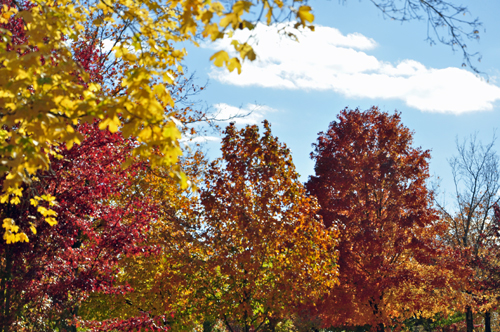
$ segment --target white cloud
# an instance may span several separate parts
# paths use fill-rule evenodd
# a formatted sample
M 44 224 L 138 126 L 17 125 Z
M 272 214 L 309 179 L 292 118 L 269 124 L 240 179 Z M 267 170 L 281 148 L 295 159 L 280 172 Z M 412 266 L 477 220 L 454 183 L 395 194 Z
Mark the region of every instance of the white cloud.
M 348 97 L 361 98 L 402 100 L 409 106 L 425 111 L 461 113 L 465 112 L 492 109 L 495 101 L 500 100 L 500 87 L 489 83 L 466 70 L 452 67 L 441 69 L 428 68 L 415 60 L 405 60 L 395 64 L 382 61 L 365 52 L 378 46 L 374 40 L 357 33 L 344 36 L 335 28 L 316 26 L 316 32 L 304 30 L 297 34 L 300 43 L 277 33 L 279 29 L 284 29 L 283 25 L 268 27 L 258 24 L 254 33 L 259 40 L 250 39 L 258 55 L 257 62 L 244 61 L 242 74 L 230 73 L 226 69 L 213 68 L 210 74 L 212 78 L 224 83 L 241 86 L 259 86 L 268 88 L 325 90 L 334 91 Z M 233 52 L 230 40 L 225 39 L 213 45 L 208 46 Z M 251 38 L 249 30 L 235 32 L 235 37 L 242 42 Z
M 178 141 L 181 143 L 190 144 L 203 143 L 215 141 L 217 142 L 221 140 L 220 137 L 212 136 L 191 136 L 187 134 L 186 133 L 184 137 Z
M 275 112 L 276 110 L 270 107 L 266 106 L 252 104 L 248 104 L 244 107 L 239 107 L 232 106 L 224 103 L 221 103 L 213 105 L 216 110 L 215 114 L 215 118 L 217 121 L 228 122 L 233 122 L 239 125 L 248 125 L 258 124 L 265 119 L 265 114 L 271 112 Z

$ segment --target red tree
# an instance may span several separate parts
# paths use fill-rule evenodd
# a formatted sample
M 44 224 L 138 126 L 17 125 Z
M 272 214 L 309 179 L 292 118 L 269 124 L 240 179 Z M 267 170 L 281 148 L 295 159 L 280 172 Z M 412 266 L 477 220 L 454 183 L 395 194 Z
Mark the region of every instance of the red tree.
M 127 291 L 127 287 L 118 287 L 113 283 L 118 273 L 117 263 L 120 256 L 141 253 L 147 248 L 141 246 L 151 222 L 155 217 L 155 209 L 140 192 L 125 198 L 126 204 L 119 205 L 112 203 L 135 180 L 134 173 L 144 166 L 138 163 L 122 171 L 121 164 L 129 156 L 130 144 L 119 135 L 99 130 L 96 125 L 81 125 L 79 129 L 85 138 L 82 144 L 69 150 L 61 147 L 62 158 L 53 160 L 50 170 L 39 174 L 26 190 L 21 203 L 17 205 L 5 204 L 0 205 L 0 215 L 4 218 L 14 218 L 21 227 L 35 226 L 37 234 L 28 243 L 0 244 L 1 287 L 0 291 L 1 331 L 44 330 L 55 327 L 75 330 L 73 325 L 65 320 L 78 314 L 78 306 L 91 292 L 122 293 Z M 39 208 L 45 203 L 41 200 L 37 208 L 31 205 L 29 200 L 35 200 L 44 195 L 52 198 L 59 203 L 51 208 L 58 213 L 58 223 L 52 227 L 40 217 Z
M 316 175 L 311 177 L 307 184 L 308 191 L 317 197 L 321 206 L 321 214 L 326 225 L 339 229 L 339 274 L 340 286 L 323 302 L 320 310 L 324 325 L 370 325 L 380 331 L 384 331 L 384 326 L 412 316 L 416 312 L 427 310 L 421 300 L 422 296 L 412 291 L 425 287 L 442 287 L 448 280 L 443 272 L 453 265 L 453 260 L 441 261 L 441 269 L 435 269 L 437 256 L 442 252 L 436 237 L 442 229 L 435 212 L 431 207 L 431 195 L 427 189 L 429 151 L 412 147 L 412 134 L 409 129 L 403 126 L 399 114 L 389 115 L 374 107 L 366 111 L 344 109 L 338 116 L 338 120 L 331 123 L 327 132 L 320 132 L 312 157 L 316 162 L 315 169 Z

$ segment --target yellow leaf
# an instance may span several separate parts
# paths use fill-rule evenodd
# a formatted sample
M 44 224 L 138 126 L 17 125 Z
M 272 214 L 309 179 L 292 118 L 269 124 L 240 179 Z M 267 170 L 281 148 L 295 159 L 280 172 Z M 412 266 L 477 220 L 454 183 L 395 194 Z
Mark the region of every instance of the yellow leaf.
M 19 233 L 17 234 L 16 235 L 16 242 L 29 242 L 29 240 L 26 234 L 24 233 Z
M 153 90 L 157 96 L 164 104 L 174 106 L 174 103 L 171 97 L 169 92 L 166 90 L 164 85 L 162 84 L 158 84 L 154 86 Z
M 150 127 L 151 126 L 146 126 L 138 135 L 138 136 L 141 140 L 142 141 L 146 141 L 150 139 L 152 135 L 152 131 Z
M 125 60 L 131 62 L 136 60 L 137 58 L 137 56 L 129 52 L 129 50 L 124 46 L 122 45 L 118 47 L 113 48 L 115 49 L 115 55 L 117 58 L 120 57 Z
M 7 230 L 5 232 L 3 237 L 7 244 L 14 243 L 16 242 L 16 237 L 12 232 Z
M 228 70 L 231 72 L 235 69 L 237 69 L 239 75 L 240 73 L 241 75 L 241 64 L 238 58 L 232 58 L 228 61 L 227 66 Z
M 223 33 L 219 31 L 219 27 L 218 27 L 217 23 L 213 23 L 205 26 L 205 28 L 203 32 L 203 36 L 206 37 L 210 36 L 212 41 L 214 41 L 217 39 L 223 38 L 224 36 L 224 34 Z
M 242 12 L 246 12 L 248 13 L 253 4 L 252 2 L 248 1 L 237 1 L 233 6 L 233 12 L 234 12 L 239 16 L 240 16 L 244 13 Z
M 111 133 L 116 133 L 121 125 L 121 122 L 119 118 L 115 115 L 111 118 L 107 118 L 102 121 L 101 122 L 99 125 L 99 129 L 102 130 L 108 128 Z
M 300 22 L 304 27 L 306 24 L 306 22 L 312 23 L 314 20 L 314 16 L 311 12 L 312 8 L 309 6 L 304 6 L 306 5 L 299 7 L 298 11 L 297 12 L 297 17 L 300 21 Z
M 174 78 L 175 78 L 173 74 L 174 73 L 168 72 L 167 72 L 163 74 L 163 79 L 166 83 L 171 84 L 175 83 L 174 82 Z
M 2 227 L 6 229 L 10 229 L 11 227 L 15 226 L 15 223 L 13 219 L 11 218 L 5 218 L 3 219 L 3 223 Z
M 229 60 L 229 56 L 227 52 L 225 51 L 221 51 L 217 52 L 210 57 L 210 60 L 214 61 L 214 65 L 218 67 L 221 67 Z
M 226 16 L 220 20 L 220 26 L 224 28 L 226 28 L 231 23 L 234 29 L 238 24 L 239 22 L 239 18 L 237 14 L 230 12 L 232 13 L 226 14 Z
M 9 198 L 9 194 L 6 193 L 0 196 L 0 203 L 4 204 L 8 199 Z
M 57 216 L 57 214 L 54 210 L 50 209 L 48 209 L 42 206 L 38 206 L 37 211 L 45 217 L 50 216 Z
M 57 220 L 55 218 L 51 217 L 46 217 L 45 220 L 50 226 L 53 226 L 57 224 Z
M 92 24 L 95 26 L 99 26 L 102 25 L 103 21 L 103 19 L 102 18 L 98 18 L 94 20 Z

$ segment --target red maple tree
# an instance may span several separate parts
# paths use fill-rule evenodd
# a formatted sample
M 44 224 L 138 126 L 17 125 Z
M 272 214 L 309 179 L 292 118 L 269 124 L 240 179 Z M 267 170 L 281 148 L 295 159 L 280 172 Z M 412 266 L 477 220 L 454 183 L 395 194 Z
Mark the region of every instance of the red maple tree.
M 315 176 L 311 176 L 306 186 L 310 194 L 315 195 L 322 206 L 320 212 L 326 225 L 338 229 L 339 273 L 340 285 L 321 303 L 319 313 L 325 326 L 368 325 L 381 332 L 387 324 L 393 325 L 416 314 L 432 310 L 428 305 L 445 308 L 453 294 L 443 293 L 433 299 L 417 291 L 443 288 L 450 281 L 447 274 L 455 263 L 451 256 L 444 254 L 444 249 L 438 240 L 440 232 L 444 229 L 431 205 L 431 194 L 427 188 L 429 152 L 412 146 L 412 132 L 401 123 L 400 113 L 389 115 L 374 107 L 366 111 L 343 109 L 338 116 L 338 120 L 331 123 L 327 132 L 321 132 L 311 157 L 316 161 Z

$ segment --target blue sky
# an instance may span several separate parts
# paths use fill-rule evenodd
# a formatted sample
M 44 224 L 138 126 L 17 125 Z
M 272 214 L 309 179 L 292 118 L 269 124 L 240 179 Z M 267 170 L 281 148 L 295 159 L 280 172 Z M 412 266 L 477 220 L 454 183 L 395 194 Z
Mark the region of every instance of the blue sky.
M 221 116 L 254 110 L 250 117 L 238 121 L 239 125 L 258 123 L 265 118 L 271 122 L 274 134 L 291 149 L 296 166 L 304 182 L 314 171 L 314 165 L 309 156 L 318 133 L 325 130 L 341 109 L 345 107 L 367 109 L 375 105 L 386 112 L 400 111 L 405 125 L 415 132 L 415 145 L 432 151 L 431 174 L 441 177 L 441 188 L 449 193 L 453 189 L 450 169 L 447 160 L 456 152 L 455 139 L 461 140 L 476 132 L 485 143 L 490 141 L 494 130 L 500 123 L 500 23 L 497 17 L 500 12 L 500 1 L 476 1 L 467 6 L 473 18 L 478 17 L 482 23 L 479 41 L 467 41 L 468 50 L 481 52 L 482 61 L 475 64 L 485 75 L 478 77 L 462 66 L 462 53 L 452 51 L 449 46 L 439 44 L 431 46 L 426 42 L 427 28 L 425 21 L 398 22 L 389 20 L 367 0 L 345 1 L 310 1 L 315 17 L 316 32 L 298 34 L 299 43 L 278 38 L 275 27 L 258 26 L 258 43 L 255 47 L 259 58 L 254 62 L 245 62 L 240 75 L 215 68 L 208 59 L 218 49 L 230 49 L 226 40 L 214 45 L 203 44 L 200 48 L 189 47 L 186 64 L 190 72 L 195 71 L 199 85 L 209 81 L 208 87 L 199 97 L 207 105 L 221 112 Z M 210 157 L 218 157 L 219 143 L 214 139 L 208 145 Z

